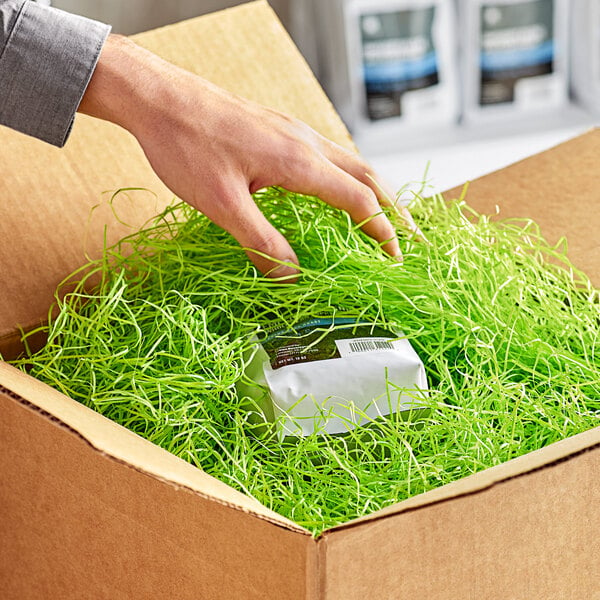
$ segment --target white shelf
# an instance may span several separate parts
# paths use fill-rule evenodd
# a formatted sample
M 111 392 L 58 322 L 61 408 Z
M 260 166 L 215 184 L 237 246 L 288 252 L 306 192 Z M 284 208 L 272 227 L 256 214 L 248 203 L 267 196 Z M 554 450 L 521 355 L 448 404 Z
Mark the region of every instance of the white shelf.
M 410 182 L 420 182 L 429 162 L 427 181 L 435 191 L 442 191 L 501 168 L 556 145 L 595 126 L 600 126 L 600 117 L 595 117 L 579 109 L 573 107 L 559 115 L 542 117 L 519 122 L 460 127 L 410 136 L 415 140 L 410 149 L 404 140 L 402 142 L 358 136 L 357 143 L 362 153 L 371 163 L 379 175 L 393 189 L 398 189 Z

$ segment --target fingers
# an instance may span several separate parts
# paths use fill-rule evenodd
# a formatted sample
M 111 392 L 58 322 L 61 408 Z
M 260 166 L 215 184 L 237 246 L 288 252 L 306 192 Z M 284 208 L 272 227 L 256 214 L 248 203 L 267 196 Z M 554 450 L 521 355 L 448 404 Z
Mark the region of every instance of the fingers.
M 400 203 L 388 185 L 381 181 L 372 168 L 361 156 L 323 137 L 321 143 L 321 150 L 326 157 L 337 166 L 371 189 L 381 205 L 393 209 L 403 221 L 406 227 L 420 239 L 425 239 L 406 206 Z
M 321 150 L 326 157 L 337 166 L 344 170 L 365 185 L 372 189 L 380 203 L 385 206 L 394 206 L 395 202 L 395 196 L 391 189 L 377 177 L 370 164 L 359 155 L 323 137 L 321 145 Z
M 327 160 L 321 160 L 312 162 L 300 163 L 291 168 L 288 177 L 288 181 L 284 182 L 283 186 L 295 192 L 317 196 L 323 201 L 332 206 L 346 211 L 355 223 L 359 224 L 364 232 L 382 245 L 383 250 L 393 257 L 402 258 L 395 230 L 386 215 L 382 212 L 377 196 L 371 187 L 363 183 L 351 174 Z
M 264 216 L 242 184 L 236 188 L 232 186 L 225 194 L 221 194 L 218 214 L 210 216 L 211 220 L 224 229 L 234 237 L 246 251 L 249 258 L 262 274 L 268 277 L 288 282 L 292 282 L 297 279 L 298 269 L 293 266 L 298 264 L 298 258 L 286 239 Z

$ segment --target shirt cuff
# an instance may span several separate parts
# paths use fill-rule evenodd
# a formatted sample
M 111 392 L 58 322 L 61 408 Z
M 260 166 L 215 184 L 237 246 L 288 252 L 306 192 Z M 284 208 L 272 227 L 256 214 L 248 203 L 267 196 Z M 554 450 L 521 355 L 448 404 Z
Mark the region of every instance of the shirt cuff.
M 15 21 L 0 58 L 0 123 L 59 147 L 65 144 L 73 124 L 75 114 L 94 70 L 103 45 L 110 31 L 111 26 L 28 1 L 23 6 Z

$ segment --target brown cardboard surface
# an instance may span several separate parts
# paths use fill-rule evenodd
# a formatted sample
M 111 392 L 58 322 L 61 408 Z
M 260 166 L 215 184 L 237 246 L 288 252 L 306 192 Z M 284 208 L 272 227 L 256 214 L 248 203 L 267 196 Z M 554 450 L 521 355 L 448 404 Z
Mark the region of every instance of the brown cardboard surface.
M 596 129 L 546 151 L 518 162 L 506 168 L 486 175 L 469 183 L 466 202 L 481 213 L 495 215 L 498 207 L 497 218 L 529 218 L 537 222 L 547 240 L 553 244 L 563 237 L 568 239 L 568 254 L 573 263 L 590 277 L 596 287 L 600 287 L 600 158 L 600 129 Z M 461 196 L 462 186 L 443 194 L 448 198 Z
M 600 443 L 566 461 L 561 461 L 481 491 L 430 505 L 425 509 L 415 510 L 325 535 L 320 541 L 321 575 L 320 597 L 329 600 L 347 600 L 369 598 L 414 600 L 506 598 L 534 600 L 600 599 L 600 527 L 598 523 L 598 509 L 600 497 Z
M 0 340 L 11 337 L 14 348 L 17 324 L 27 329 L 45 319 L 57 285 L 64 277 L 84 263 L 86 254 L 97 258 L 103 247 L 104 235 L 110 245 L 137 228 L 172 200 L 172 195 L 157 179 L 132 136 L 115 126 L 78 114 L 72 134 L 65 148 L 60 150 L 0 126 L 0 197 L 2 201 L 2 217 L 0 223 Z M 257 2 L 135 36 L 139 43 L 230 90 L 303 119 L 327 136 L 346 146 L 352 145 L 346 129 L 300 54 L 266 2 Z M 127 227 L 116 220 L 109 205 L 110 194 L 102 193 L 124 187 L 146 187 L 158 195 L 135 192 L 130 200 L 121 199 L 114 205 L 120 219 L 132 227 Z
M 223 504 L 233 505 L 237 508 L 291 530 L 309 535 L 307 531 L 291 521 L 268 509 L 255 500 L 241 493 L 139 436 L 41 382 L 29 376 L 5 363 L 0 362 L 0 385 L 51 416 L 67 428 L 76 432 L 95 449 L 135 468 L 177 486 L 181 486 Z
M 330 530 L 334 531 L 357 527 L 364 523 L 385 518 L 389 516 L 411 511 L 426 506 L 483 491 L 511 479 L 531 473 L 548 465 L 566 461 L 577 456 L 588 449 L 600 446 L 600 426 L 590 430 L 555 443 L 536 451 L 532 452 L 437 488 L 410 498 L 360 518 L 341 525 Z M 600 537 L 600 525 L 597 533 Z
M 305 530 L 151 444 L 11 367 L 0 365 L 0 395 L 0 589 L 2 598 L 139 598 L 158 597 L 252 599 L 459 598 L 596 598 L 600 587 L 596 566 L 600 560 L 599 428 L 331 530 L 315 541 Z M 104 190 L 125 186 L 147 186 L 159 194 L 136 193 L 116 206 L 120 217 L 135 228 L 171 198 L 150 171 L 134 141 L 120 129 L 80 117 L 67 149 L 60 151 L 0 129 L 0 194 L 3 199 L 0 254 L 0 338 L 8 339 L 18 324 L 28 325 L 45 317 L 56 282 L 83 262 L 84 250 L 97 255 L 106 224 L 108 240 L 116 240 L 130 229 L 117 224 L 107 204 L 89 214 Z M 261 2 L 138 36 L 139 42 L 239 93 L 296 114 L 341 143 L 350 144 L 345 129 L 268 7 Z M 500 202 L 502 216 L 536 217 L 547 236 L 568 234 L 574 259 L 585 260 L 591 275 L 599 273 L 600 253 L 592 253 L 600 187 L 596 169 L 600 132 L 595 132 L 472 183 L 469 199 L 480 210 L 492 213 Z M 568 192 L 572 180 L 579 181 L 580 193 Z
M 234 507 L 216 502 L 177 485 L 166 483 L 97 451 L 78 435 L 8 395 L 0 391 L 0 471 L 2 475 L 0 490 L 0 587 L 3 600 L 75 599 L 114 600 L 160 598 L 274 600 L 312 598 L 311 572 L 314 568 L 314 539 L 253 517 Z

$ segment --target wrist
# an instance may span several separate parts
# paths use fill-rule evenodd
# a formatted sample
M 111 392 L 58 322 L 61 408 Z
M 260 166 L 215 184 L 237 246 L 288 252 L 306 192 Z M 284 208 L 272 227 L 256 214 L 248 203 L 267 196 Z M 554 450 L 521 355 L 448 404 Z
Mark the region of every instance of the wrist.
M 159 107 L 172 105 L 169 96 L 173 93 L 164 74 L 168 69 L 168 64 L 158 57 L 144 49 L 125 37 L 110 34 L 103 48 L 93 75 L 79 107 L 78 112 L 112 122 L 126 129 L 137 137 L 139 130 L 144 126 L 144 122 L 149 122 L 158 117 Z

